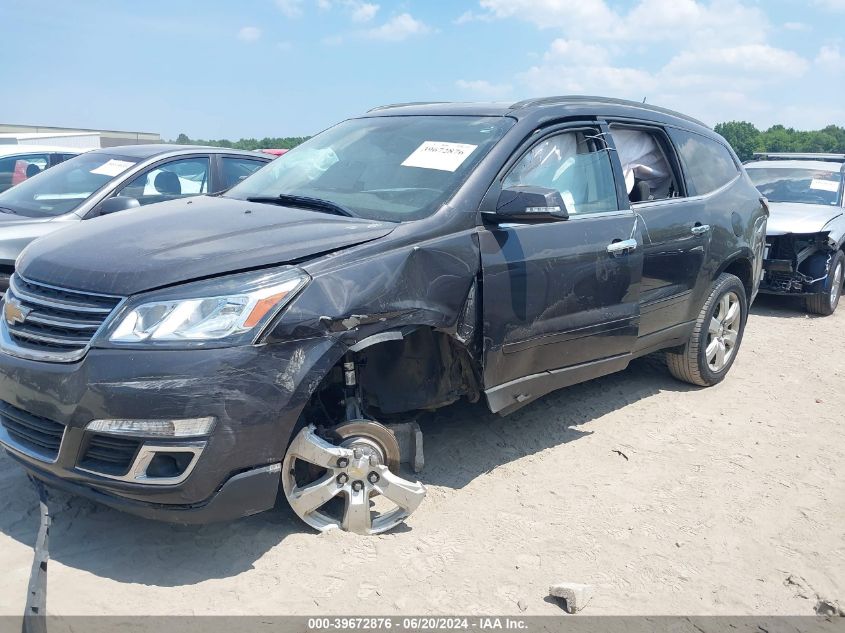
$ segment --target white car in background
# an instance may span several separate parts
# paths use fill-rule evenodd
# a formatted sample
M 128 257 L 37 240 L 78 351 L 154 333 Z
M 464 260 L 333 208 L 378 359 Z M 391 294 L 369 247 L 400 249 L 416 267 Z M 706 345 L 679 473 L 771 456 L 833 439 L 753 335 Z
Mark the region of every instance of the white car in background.
M 86 150 L 78 148 L 37 145 L 0 144 L 0 192 L 4 191 L 45 170 L 78 155 Z
M 845 170 L 845 154 L 761 153 L 745 165 L 748 174 L 758 189 L 769 201 L 770 215 L 768 222 L 763 277 L 759 292 L 804 297 L 806 310 L 815 314 L 830 315 L 835 311 L 841 297 L 845 278 Z

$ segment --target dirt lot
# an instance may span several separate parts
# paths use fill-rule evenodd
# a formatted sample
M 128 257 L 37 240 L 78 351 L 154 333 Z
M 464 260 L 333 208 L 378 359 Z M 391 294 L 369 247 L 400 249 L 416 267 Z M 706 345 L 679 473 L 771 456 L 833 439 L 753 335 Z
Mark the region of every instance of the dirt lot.
M 625 372 L 553 394 L 506 419 L 486 414 L 480 406 L 458 406 L 424 422 L 427 465 L 421 476 L 429 496 L 404 528 L 387 535 L 365 538 L 339 533 L 315 535 L 283 509 L 222 526 L 180 527 L 140 520 L 78 499 L 58 497 L 51 536 L 48 609 L 52 614 L 443 613 L 555 614 L 560 608 L 545 599 L 550 582 L 568 581 L 594 584 L 596 595 L 584 614 L 811 614 L 818 595 L 845 601 L 845 308 L 832 318 L 809 318 L 792 304 L 765 298 L 755 306 L 737 362 L 725 383 L 702 391 L 677 382 L 650 359 L 637 361 Z M 4 455 L 0 466 L 0 613 L 17 614 L 22 610 L 38 519 L 36 496 L 21 471 Z

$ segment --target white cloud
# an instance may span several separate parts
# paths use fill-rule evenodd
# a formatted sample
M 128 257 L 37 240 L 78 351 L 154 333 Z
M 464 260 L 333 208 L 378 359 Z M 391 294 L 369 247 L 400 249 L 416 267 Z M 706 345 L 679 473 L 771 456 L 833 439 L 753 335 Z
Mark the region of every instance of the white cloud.
M 563 62 L 567 64 L 583 64 L 592 65 L 606 63 L 609 57 L 609 52 L 604 48 L 596 45 L 585 43 L 579 40 L 570 40 L 559 38 L 553 41 L 544 56 L 544 60 L 548 62 Z
M 262 33 L 260 29 L 256 27 L 252 26 L 245 26 L 240 29 L 237 34 L 238 39 L 247 42 L 252 42 L 256 41 L 261 38 Z
M 347 3 L 351 13 L 351 17 L 354 22 L 368 22 L 374 18 L 380 7 L 378 4 L 363 2 L 353 1 Z
M 452 22 L 455 24 L 460 25 L 472 22 L 488 22 L 495 18 L 491 15 L 486 13 L 477 13 L 468 9 Z
M 457 83 L 456 88 L 481 95 L 497 86 L 511 85 L 517 94 L 599 94 L 663 105 L 695 116 L 710 124 L 725 120 L 748 119 L 761 125 L 779 122 L 805 129 L 822 120 L 834 121 L 843 107 L 820 103 L 815 96 L 825 87 L 835 83 L 845 60 L 838 45 L 822 46 L 814 60 L 773 41 L 774 32 L 809 30 L 808 22 L 789 22 L 774 28 L 766 13 L 768 4 L 755 0 L 635 0 L 625 3 L 614 0 L 478 0 L 478 7 L 461 15 L 456 22 L 505 19 L 530 23 L 543 33 L 552 32 L 549 44 L 528 68 L 508 79 L 495 76 Z M 817 6 L 832 9 L 845 8 L 845 0 L 812 0 Z
M 371 39 L 387 41 L 401 41 L 413 36 L 424 35 L 432 30 L 424 23 L 414 18 L 408 13 L 404 13 L 395 16 L 380 26 L 371 29 L 364 32 L 365 36 Z
M 302 5 L 304 0 L 275 0 L 276 5 L 288 18 L 295 18 L 301 16 L 303 12 Z
M 832 11 L 839 12 L 845 11 L 845 0 L 814 0 L 813 4 L 821 8 Z
M 769 74 L 773 80 L 800 76 L 807 70 L 808 62 L 794 52 L 761 44 L 751 44 L 734 47 L 684 51 L 672 58 L 663 70 L 663 73 L 680 76 L 701 73 L 712 77 L 735 78 L 741 74 L 751 75 L 761 80 Z
M 513 89 L 511 84 L 503 83 L 492 83 L 485 80 L 466 80 L 460 79 L 454 83 L 460 90 L 470 93 L 478 98 L 489 99 L 497 99 L 506 97 L 511 95 Z
M 581 0 L 577 2 L 570 0 L 480 0 L 480 6 L 486 10 L 486 18 L 507 18 L 527 21 L 542 29 L 557 29 L 570 38 L 583 38 L 592 41 L 609 41 L 637 43 L 663 41 L 699 42 L 703 44 L 714 45 L 732 43 L 736 44 L 762 41 L 770 27 L 764 12 L 760 8 L 744 6 L 739 0 L 713 0 L 708 3 L 691 0 L 640 0 L 626 13 L 616 11 L 604 0 Z
M 840 69 L 845 62 L 845 58 L 842 54 L 838 46 L 822 46 L 814 61 L 817 64 L 828 67 L 832 69 Z

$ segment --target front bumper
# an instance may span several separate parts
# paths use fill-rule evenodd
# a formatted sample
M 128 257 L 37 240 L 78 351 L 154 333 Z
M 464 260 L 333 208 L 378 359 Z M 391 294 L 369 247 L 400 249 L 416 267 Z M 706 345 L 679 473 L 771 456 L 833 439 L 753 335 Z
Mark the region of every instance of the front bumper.
M 0 444 L 33 475 L 52 485 L 143 516 L 190 523 L 225 519 L 257 512 L 273 506 L 279 481 L 279 465 L 297 420 L 314 384 L 334 361 L 333 340 L 322 338 L 260 346 L 199 350 L 118 350 L 92 349 L 77 363 L 53 363 L 25 360 L 0 352 Z M 208 437 L 164 441 L 171 446 L 202 445 L 202 450 L 184 481 L 173 484 L 126 481 L 110 476 L 103 467 L 90 468 L 92 433 L 84 428 L 94 419 L 179 419 L 211 416 L 217 419 L 213 432 Z M 98 448 L 122 451 L 134 462 L 131 452 L 146 444 L 162 444 L 161 438 L 138 438 L 134 446 L 110 441 Z M 29 436 L 7 432 L 4 408 L 36 429 Z M 49 435 L 36 435 L 54 430 L 61 435 L 51 449 Z

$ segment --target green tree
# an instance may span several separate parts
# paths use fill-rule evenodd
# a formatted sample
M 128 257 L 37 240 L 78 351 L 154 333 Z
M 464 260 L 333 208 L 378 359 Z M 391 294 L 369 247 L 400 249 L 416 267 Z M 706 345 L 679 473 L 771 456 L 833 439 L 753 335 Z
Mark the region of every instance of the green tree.
M 714 130 L 728 141 L 741 160 L 744 161 L 751 159 L 755 151 L 760 151 L 761 147 L 761 133 L 752 123 L 745 121 L 728 121 L 730 122 L 720 123 L 715 126 Z

